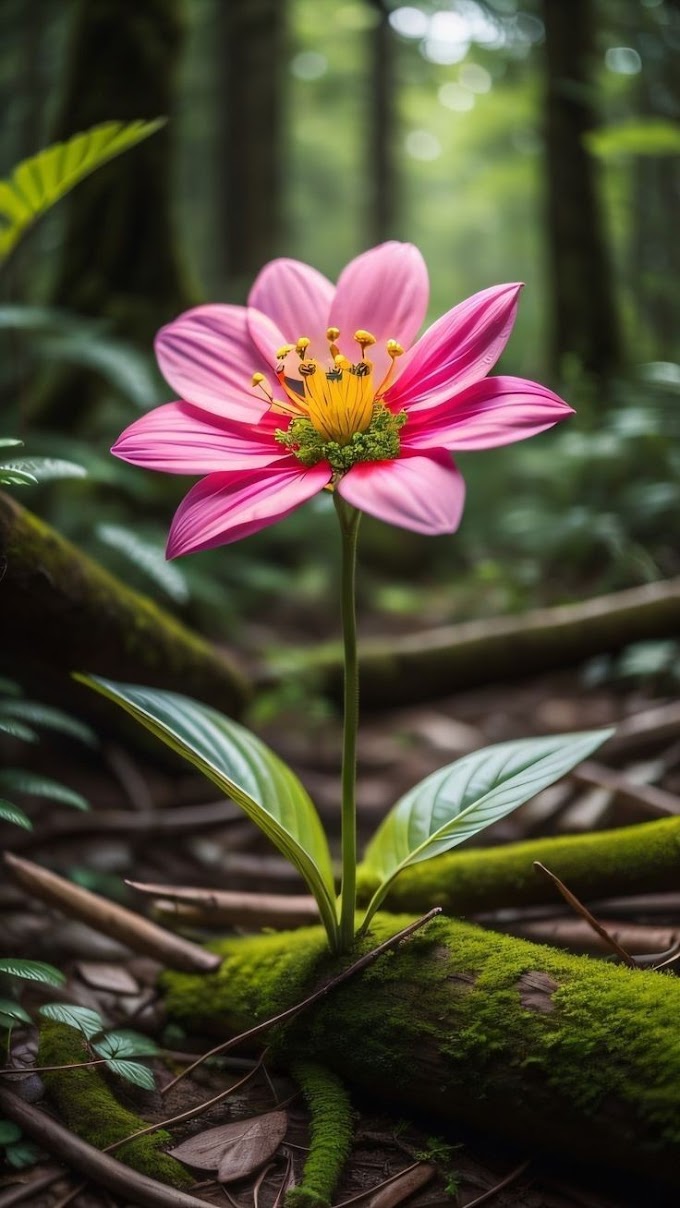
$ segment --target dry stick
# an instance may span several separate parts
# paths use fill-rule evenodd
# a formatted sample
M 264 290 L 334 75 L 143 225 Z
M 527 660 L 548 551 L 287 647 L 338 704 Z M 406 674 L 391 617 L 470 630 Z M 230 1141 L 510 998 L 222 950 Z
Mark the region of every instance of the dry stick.
M 312 924 L 318 921 L 318 907 L 312 895 L 294 895 L 229 891 L 147 884 L 127 880 L 126 884 L 138 892 L 155 898 L 155 909 L 169 916 L 175 915 L 185 922 L 226 925 L 292 927 Z
M 179 937 L 129 910 L 78 886 L 30 861 L 5 852 L 5 862 L 14 880 L 30 893 L 67 914 L 88 924 L 103 933 L 124 943 L 135 951 L 154 958 L 174 969 L 189 972 L 213 972 L 221 963 L 220 957 L 205 950 L 198 945 Z
M 493 1187 L 471 1201 L 464 1208 L 477 1208 L 481 1205 L 488 1202 L 492 1198 L 499 1192 L 518 1179 L 527 1169 L 530 1165 L 531 1159 L 528 1159 L 516 1167 L 502 1180 Z
M 397 946 L 415 932 L 427 924 L 432 918 L 441 913 L 441 907 L 436 907 L 388 939 L 337 975 L 303 1000 L 273 1017 L 268 1018 L 250 1029 L 220 1044 L 204 1054 L 190 1065 L 161 1091 L 162 1096 L 206 1060 L 259 1035 L 273 1026 L 293 1017 L 316 1002 L 370 964 L 387 951 Z
M 680 796 L 653 785 L 637 784 L 624 774 L 594 761 L 586 761 L 570 774 L 570 780 L 589 787 L 603 788 L 609 791 L 621 801 L 644 807 L 647 813 L 657 817 L 677 816 L 680 811 Z
M 15 836 L 13 842 L 14 848 L 20 850 L 38 847 L 76 837 L 126 834 L 136 837 L 152 834 L 172 835 L 187 833 L 193 834 L 198 830 L 228 826 L 231 834 L 243 812 L 225 802 L 212 803 L 173 807 L 142 813 L 119 809 L 100 810 L 86 814 L 74 814 L 54 823 L 46 823 L 38 829 Z M 251 831 L 243 826 L 243 834 Z
M 99 1185 L 146 1208 L 205 1208 L 205 1202 L 189 1194 L 162 1184 L 125 1166 L 121 1163 L 96 1149 L 73 1134 L 52 1117 L 24 1101 L 4 1086 L 0 1085 L 0 1108 L 7 1117 L 15 1122 L 43 1147 Z
M 567 887 L 560 878 L 539 861 L 533 861 L 533 867 L 538 869 L 550 879 L 570 906 L 574 909 L 618 956 L 631 968 L 637 968 L 637 963 L 634 959 L 602 925 L 595 918 L 585 906 Z
M 417 1161 L 388 1177 L 373 1187 L 368 1188 L 341 1202 L 333 1207 L 335 1208 L 347 1208 L 347 1206 L 366 1198 L 381 1190 L 422 1165 L 421 1161 Z
M 17 1185 L 8 1188 L 0 1193 L 0 1208 L 13 1208 L 39 1191 L 45 1190 L 58 1180 L 62 1179 L 67 1175 L 63 1168 L 48 1168 L 39 1175 Z

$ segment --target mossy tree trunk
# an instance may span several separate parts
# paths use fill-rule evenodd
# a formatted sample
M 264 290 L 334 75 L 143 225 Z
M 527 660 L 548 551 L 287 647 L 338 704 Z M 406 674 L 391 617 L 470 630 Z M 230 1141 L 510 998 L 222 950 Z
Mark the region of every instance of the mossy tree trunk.
M 115 333 L 149 350 L 158 327 L 197 300 L 186 278 L 172 212 L 172 178 L 176 124 L 171 121 L 152 138 L 84 181 L 64 203 L 65 217 L 64 238 L 49 299 L 51 304 L 111 322 Z M 123 6 L 115 0 L 82 0 L 75 6 L 63 91 L 53 134 L 60 140 L 103 121 L 173 117 L 175 85 L 183 41 L 183 0 L 139 0 Z M 97 384 L 70 373 L 57 378 L 39 402 L 44 420 L 72 431 L 97 394 Z
M 277 1035 L 273 1050 L 282 1061 L 316 1060 L 339 1072 L 350 1084 L 397 1107 L 477 1127 L 531 1147 L 646 1174 L 680 1187 L 680 983 L 667 975 L 631 970 L 561 953 L 441 918 L 326 996 Z M 168 1015 L 182 1026 L 225 1034 L 271 1016 L 298 1001 L 339 967 L 329 959 L 320 929 L 224 941 L 218 947 L 225 957 L 218 972 L 206 977 L 169 973 L 163 977 Z M 358 947 L 365 952 L 410 920 L 386 915 L 377 917 L 372 935 Z
M 611 270 L 604 232 L 604 221 L 597 189 L 594 163 L 585 146 L 584 136 L 598 124 L 592 98 L 591 63 L 594 57 L 592 0 L 543 0 L 545 35 L 546 174 L 549 264 L 551 277 L 552 321 L 552 360 L 555 374 L 560 374 L 574 358 L 583 370 L 604 377 L 619 364 L 621 352 Z

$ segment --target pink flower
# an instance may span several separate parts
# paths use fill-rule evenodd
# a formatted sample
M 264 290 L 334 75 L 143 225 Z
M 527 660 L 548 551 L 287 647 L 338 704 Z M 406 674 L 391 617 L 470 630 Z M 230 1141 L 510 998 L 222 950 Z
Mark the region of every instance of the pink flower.
M 349 504 L 389 523 L 431 535 L 456 531 L 464 505 L 464 483 L 450 453 L 503 445 L 542 432 L 571 413 L 571 408 L 551 391 L 534 382 L 507 376 L 487 377 L 504 348 L 513 325 L 521 285 L 507 284 L 487 288 L 451 309 L 412 344 L 424 318 L 428 299 L 427 269 L 419 252 L 413 245 L 388 242 L 357 257 L 343 271 L 336 287 L 312 267 L 283 258 L 266 265 L 252 287 L 247 306 L 204 305 L 187 312 L 161 330 L 155 343 L 160 369 L 182 400 L 160 406 L 128 427 L 111 450 L 125 461 L 161 471 L 205 476 L 184 498 L 174 518 L 168 541 L 168 557 L 230 543 L 277 522 L 323 488 L 336 489 Z

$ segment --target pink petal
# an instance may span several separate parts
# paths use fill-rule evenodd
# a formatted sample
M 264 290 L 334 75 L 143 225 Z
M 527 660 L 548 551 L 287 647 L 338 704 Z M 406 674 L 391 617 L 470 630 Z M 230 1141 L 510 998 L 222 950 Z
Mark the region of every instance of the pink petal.
M 160 406 L 134 422 L 121 434 L 111 451 L 122 460 L 154 470 L 174 473 L 199 475 L 228 470 L 253 469 L 268 465 L 290 455 L 274 438 L 275 425 L 268 416 L 259 424 L 240 424 L 220 418 L 183 402 L 175 402 Z
M 340 329 L 339 349 L 351 360 L 357 359 L 357 345 L 353 343 L 353 333 L 359 329 L 367 330 L 376 337 L 378 344 L 367 350 L 367 356 L 373 361 L 375 382 L 378 388 L 391 361 L 383 349 L 387 339 L 395 339 L 406 348 L 411 344 L 423 323 L 428 305 L 429 289 L 427 269 L 419 250 L 411 244 L 391 241 L 367 251 L 350 262 L 340 276 L 335 297 L 329 312 L 329 322 Z
M 385 399 L 391 405 L 409 409 L 428 408 L 443 402 L 480 380 L 490 372 L 507 343 L 515 318 L 521 285 L 516 283 L 495 286 L 477 293 L 448 312 L 432 325 L 398 365 L 399 376 L 394 385 L 386 392 Z
M 465 488 L 463 479 L 448 454 L 435 451 L 428 456 L 407 456 L 394 461 L 375 463 L 366 462 L 355 465 L 339 482 L 337 488 L 342 497 L 355 507 L 388 523 L 428 535 L 435 535 L 454 532 L 458 527 L 464 506 Z
M 271 373 L 271 361 L 264 361 L 252 340 L 245 307 L 216 304 L 198 307 L 183 314 L 162 329 L 156 339 L 156 353 L 161 372 L 183 400 L 222 416 L 241 421 L 254 421 L 267 410 L 266 400 L 251 387 L 253 372 Z M 252 330 L 257 330 L 259 338 L 275 348 L 281 344 L 281 335 L 272 323 L 263 316 L 255 316 L 252 322 Z
M 428 410 L 412 410 L 402 433 L 403 448 L 421 449 L 442 448 L 452 450 L 478 450 L 504 445 L 530 437 L 553 426 L 573 413 L 573 409 L 553 392 L 535 382 L 507 376 L 499 376 L 484 379 L 441 405 Z
M 271 364 L 277 348 L 284 343 L 294 343 L 303 336 L 312 340 L 308 355 L 326 359 L 329 347 L 325 338 L 329 309 L 335 288 L 328 279 L 315 269 L 297 260 L 281 258 L 272 261 L 260 272 L 253 285 L 248 298 L 248 306 L 270 318 L 283 335 L 278 344 L 265 346 L 261 343 L 261 331 L 256 322 L 251 329 L 252 336 L 264 358 Z
M 331 467 L 323 461 L 310 469 L 303 468 L 297 460 L 291 457 L 279 465 L 255 471 L 211 474 L 196 485 L 183 500 L 174 517 L 168 540 L 167 557 L 172 558 L 194 551 L 230 544 L 282 519 L 325 486 L 331 478 Z

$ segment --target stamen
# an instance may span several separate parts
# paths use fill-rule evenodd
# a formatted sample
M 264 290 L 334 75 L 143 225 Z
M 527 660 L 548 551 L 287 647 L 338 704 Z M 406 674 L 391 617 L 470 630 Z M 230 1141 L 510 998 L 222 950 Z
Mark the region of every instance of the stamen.
M 351 369 L 351 362 L 346 357 L 341 354 L 334 355 L 334 364 L 337 370 L 347 370 Z
M 336 342 L 340 335 L 340 330 L 336 327 L 332 326 L 327 328 L 326 335 L 326 339 L 330 342 Z
M 387 341 L 386 347 L 389 357 L 394 358 L 403 355 L 404 349 L 395 339 L 391 339 Z
M 314 374 L 317 369 L 317 362 L 312 359 L 307 360 L 301 360 L 298 368 L 300 373 L 304 377 L 308 377 Z
M 390 358 L 390 365 L 386 374 L 376 391 L 376 398 L 379 399 L 386 389 L 394 371 L 397 357 L 403 355 L 404 351 L 403 347 L 394 339 L 389 339 L 386 344 L 386 350 Z
M 298 340 L 295 346 L 295 350 L 299 357 L 303 359 L 306 351 L 311 342 L 309 338 L 301 337 Z
M 273 395 L 266 378 L 264 374 L 258 372 L 253 374 L 252 379 L 252 386 L 257 389 L 258 388 L 271 405 L 273 402 Z
M 363 359 L 366 347 L 376 344 L 376 338 L 366 330 L 360 329 L 354 333 L 354 339 L 360 346 Z
M 276 355 L 276 359 L 280 361 L 285 359 L 289 353 L 295 349 L 295 345 L 291 344 L 286 344 L 277 350 Z

